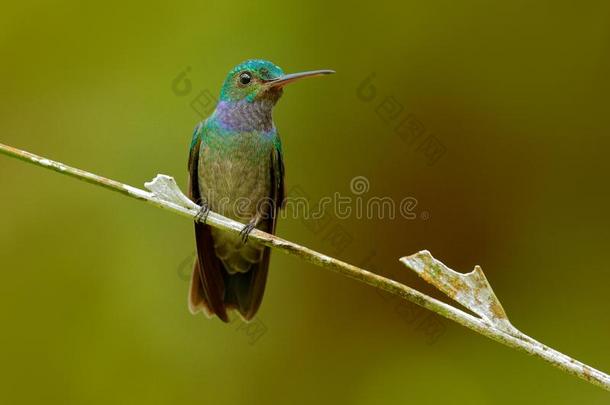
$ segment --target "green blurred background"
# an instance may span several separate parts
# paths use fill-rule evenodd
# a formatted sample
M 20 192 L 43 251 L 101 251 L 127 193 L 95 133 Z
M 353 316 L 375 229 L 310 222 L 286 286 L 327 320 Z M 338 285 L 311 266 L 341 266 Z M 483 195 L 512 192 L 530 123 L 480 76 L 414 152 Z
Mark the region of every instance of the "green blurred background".
M 370 183 L 369 195 L 417 198 L 417 219 L 376 220 L 334 219 L 323 230 L 297 218 L 282 219 L 277 232 L 282 236 L 398 279 L 440 297 L 396 260 L 424 248 L 456 270 L 468 271 L 480 263 L 516 326 L 556 349 L 610 372 L 610 320 L 607 253 L 610 235 L 609 136 L 610 3 L 601 1 L 461 1 L 334 3 L 316 0 L 291 4 L 283 2 L 16 2 L 4 5 L 0 20 L 0 141 L 139 187 L 157 173 L 172 174 L 185 186 L 187 151 L 193 127 L 201 119 L 190 103 L 204 89 L 216 95 L 227 71 L 244 58 L 268 58 L 289 72 L 319 68 L 335 68 L 336 76 L 309 80 L 288 88 L 274 115 L 285 147 L 288 189 L 305 192 L 313 201 L 337 191 L 348 195 L 352 177 L 365 176 Z M 64 404 L 148 403 L 264 404 L 279 403 L 419 404 L 608 403 L 607 393 L 550 366 L 360 284 L 275 251 L 266 294 L 255 325 L 228 324 L 189 315 L 186 304 L 188 270 L 194 246 L 190 221 L 133 200 L 6 157 L 0 157 L 0 322 L 0 402 Z M 415 118 L 446 152 L 433 163 L 426 148 L 413 146 L 395 132 L 395 123 L 378 108 L 390 97 L 401 116 Z M 373 73 L 374 99 L 366 102 L 358 88 Z M 172 83 L 186 68 L 190 89 L 181 96 Z

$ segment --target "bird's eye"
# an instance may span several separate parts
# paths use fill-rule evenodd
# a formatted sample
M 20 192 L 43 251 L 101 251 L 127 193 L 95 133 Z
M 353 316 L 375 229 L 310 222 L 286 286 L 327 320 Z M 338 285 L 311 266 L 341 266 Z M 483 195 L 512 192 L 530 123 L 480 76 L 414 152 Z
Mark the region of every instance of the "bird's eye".
M 246 85 L 250 83 L 252 78 L 251 74 L 248 72 L 244 72 L 240 74 L 239 79 L 239 80 L 242 85 Z

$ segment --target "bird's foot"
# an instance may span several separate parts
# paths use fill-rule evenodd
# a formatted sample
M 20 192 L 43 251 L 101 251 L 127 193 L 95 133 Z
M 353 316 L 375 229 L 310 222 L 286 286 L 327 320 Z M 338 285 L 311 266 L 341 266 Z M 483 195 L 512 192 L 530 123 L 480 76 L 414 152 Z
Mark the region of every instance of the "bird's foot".
M 241 239 L 243 244 L 246 244 L 248 240 L 250 233 L 255 229 L 255 225 L 257 225 L 253 222 L 251 222 L 244 226 L 244 227 L 240 232 Z
M 204 201 L 200 201 L 200 208 L 195 217 L 196 222 L 202 223 L 205 224 L 207 220 L 210 210 L 209 205 Z

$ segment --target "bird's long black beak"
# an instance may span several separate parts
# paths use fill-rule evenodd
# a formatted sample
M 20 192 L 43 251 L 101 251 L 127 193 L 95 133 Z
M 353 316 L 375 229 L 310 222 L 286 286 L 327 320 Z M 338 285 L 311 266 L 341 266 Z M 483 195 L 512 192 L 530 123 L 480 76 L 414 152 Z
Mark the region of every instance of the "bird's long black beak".
M 284 75 L 278 78 L 270 80 L 266 83 L 271 87 L 282 87 L 288 84 L 303 78 L 331 74 L 336 72 L 332 70 L 313 70 L 315 71 L 310 71 L 291 74 Z

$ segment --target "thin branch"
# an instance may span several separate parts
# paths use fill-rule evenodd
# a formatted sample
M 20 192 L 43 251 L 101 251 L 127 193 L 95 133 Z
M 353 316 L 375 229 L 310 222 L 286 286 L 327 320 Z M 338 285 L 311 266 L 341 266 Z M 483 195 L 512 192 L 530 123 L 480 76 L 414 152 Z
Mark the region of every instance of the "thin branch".
M 512 326 L 505 312 L 486 279 L 481 269 L 477 266 L 473 272 L 466 274 L 455 272 L 433 257 L 427 250 L 399 260 L 439 289 L 477 315 L 473 315 L 422 293 L 408 286 L 278 237 L 256 229 L 250 234 L 250 238 L 260 243 L 300 258 L 315 265 L 329 269 L 409 301 L 454 321 L 470 329 L 507 346 L 527 353 L 545 360 L 563 371 L 610 391 L 610 376 L 542 344 L 522 333 Z M 47 159 L 0 143 L 0 153 L 59 172 L 149 203 L 189 218 L 195 220 L 200 207 L 192 202 L 181 192 L 173 178 L 165 175 L 159 175 L 145 186 L 149 191 L 140 189 Z M 245 225 L 210 211 L 206 223 L 212 226 L 229 232 L 238 233 Z

